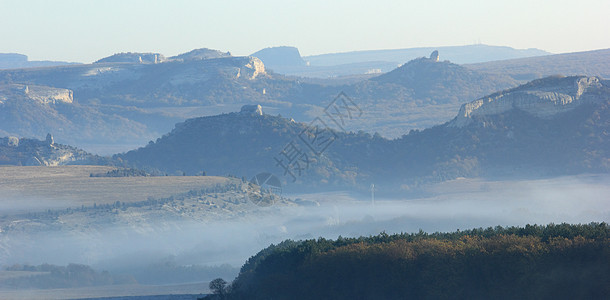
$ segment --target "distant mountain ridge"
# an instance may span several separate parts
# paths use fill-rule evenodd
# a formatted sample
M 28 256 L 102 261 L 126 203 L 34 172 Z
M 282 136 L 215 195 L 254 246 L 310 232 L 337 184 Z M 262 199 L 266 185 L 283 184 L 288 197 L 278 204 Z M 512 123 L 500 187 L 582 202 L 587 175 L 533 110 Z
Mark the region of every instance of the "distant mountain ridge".
M 306 65 L 306 63 L 301 56 L 298 49 L 295 47 L 283 46 L 278 47 L 272 47 L 263 49 L 256 52 L 250 55 L 251 56 L 257 57 L 269 66 L 302 66 Z
M 334 53 L 306 56 L 303 58 L 313 66 L 323 66 L 354 63 L 360 63 L 368 61 L 388 61 L 400 63 L 414 59 L 418 57 L 427 56 L 431 51 L 438 50 L 447 59 L 455 63 L 460 64 L 491 61 L 514 58 L 547 55 L 551 53 L 542 50 L 533 48 L 527 49 L 516 49 L 504 46 L 496 46 L 480 44 L 475 45 L 455 46 L 423 47 L 399 49 L 370 50 L 356 51 L 340 53 Z
M 167 90 L 181 87 L 182 97 L 191 98 L 199 98 L 210 89 L 226 90 L 223 81 L 232 81 L 232 79 L 249 80 L 265 75 L 264 65 L 257 58 L 247 57 L 227 57 L 212 59 L 184 61 L 169 61 L 162 63 L 139 63 L 142 54 L 133 53 L 129 54 L 119 54 L 99 61 L 104 63 L 50 68 L 41 70 L 25 69 L 0 72 L 0 80 L 16 82 L 27 82 L 56 87 L 70 89 L 78 93 L 82 103 L 89 99 L 102 97 L 108 103 L 111 98 L 130 96 L 136 101 L 144 101 L 159 100 L 168 101 L 173 97 L 168 97 Z M 150 54 L 149 59 L 154 59 L 154 54 Z M 206 89 L 202 88 L 207 84 Z
M 28 68 L 49 67 L 67 65 L 78 64 L 80 63 L 57 61 L 32 61 L 28 60 L 28 56 L 26 55 L 14 53 L 0 53 L 0 69 L 11 69 Z
M 102 152 L 108 154 L 127 150 L 144 144 L 172 128 L 174 124 L 190 118 L 234 111 L 244 104 L 259 103 L 268 111 L 306 122 L 321 114 L 336 95 L 342 92 L 355 100 L 366 115 L 345 128 L 354 131 L 365 130 L 373 135 L 376 131 L 385 137 L 397 138 L 412 129 L 428 128 L 450 120 L 461 105 L 495 92 L 517 86 L 522 80 L 503 74 L 474 70 L 446 61 L 442 50 L 438 62 L 420 58 L 408 62 L 385 74 L 373 72 L 365 77 L 356 77 L 348 81 L 314 80 L 285 76 L 269 71 L 264 63 L 256 57 L 233 57 L 227 52 L 201 48 L 163 60 L 158 54 L 156 64 L 153 54 L 139 53 L 121 54 L 105 59 L 100 63 L 32 69 L 0 70 L 0 86 L 29 86 L 33 90 L 28 97 L 0 89 L 0 98 L 4 109 L 0 110 L 0 134 L 24 137 L 35 137 L 51 132 L 61 141 L 97 152 L 101 145 L 114 144 L 116 150 Z M 31 99 L 37 86 L 47 91 L 63 91 L 72 94 L 72 102 L 42 103 L 22 100 Z M 297 49 L 281 49 L 297 53 Z
M 502 74 L 508 75 L 518 80 L 531 80 L 543 77 L 561 74 L 567 76 L 577 75 L 598 76 L 606 79 L 610 79 L 610 49 L 596 50 L 531 57 L 467 64 L 463 66 L 480 72 Z
M 277 73 L 294 76 L 322 78 L 329 78 L 345 76 L 376 74 L 390 71 L 407 61 L 426 56 L 433 51 L 438 50 L 442 53 L 443 58 L 458 64 L 467 63 L 473 63 L 506 59 L 526 57 L 551 54 L 537 49 L 527 49 L 523 50 L 507 47 L 483 45 L 468 45 L 466 46 L 434 47 L 429 47 L 383 50 L 357 51 L 341 53 L 333 53 L 301 57 L 297 48 L 293 47 L 274 47 L 264 49 L 250 55 L 258 57 L 273 70 Z
M 169 60 L 179 60 L 184 61 L 195 60 L 212 59 L 217 58 L 228 57 L 232 56 L 230 52 L 224 52 L 217 50 L 205 48 L 201 48 L 199 49 L 195 49 L 186 53 L 181 54 L 176 56 L 170 57 Z
M 166 61 L 166 57 L 159 53 L 135 53 L 130 52 L 126 53 L 118 53 L 108 57 L 103 58 L 94 62 L 95 64 L 104 63 L 160 63 Z

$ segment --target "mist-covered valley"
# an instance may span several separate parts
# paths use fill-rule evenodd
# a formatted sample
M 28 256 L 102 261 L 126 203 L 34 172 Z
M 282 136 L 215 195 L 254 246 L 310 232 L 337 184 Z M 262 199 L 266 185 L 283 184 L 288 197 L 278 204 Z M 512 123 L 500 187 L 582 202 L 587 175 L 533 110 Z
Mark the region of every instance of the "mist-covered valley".
M 608 4 L 580 2 L 577 10 L 565 3 L 456 3 L 414 3 L 390 0 L 350 3 L 316 1 L 283 3 L 226 1 L 220 2 L 56 1 L 7 1 L 0 3 L 0 39 L 0 217 L 0 299 L 251 300 L 286 299 L 610 299 L 610 46 L 606 32 Z
M 36 213 L 23 213 L 31 210 L 30 204 L 2 197 L 3 211 L 18 211 L 22 213 L 3 217 L 1 221 L 0 262 L 3 266 L 48 264 L 62 266 L 73 264 L 89 265 L 95 270 L 128 277 L 141 284 L 181 284 L 206 281 L 219 277 L 232 278 L 236 276 L 242 263 L 261 249 L 284 240 L 370 236 L 383 232 L 388 234 L 404 232 L 445 232 L 483 227 L 508 226 L 521 226 L 531 224 L 604 222 L 610 218 L 609 194 L 610 190 L 610 175 L 579 175 L 530 180 L 514 180 L 491 181 L 480 179 L 458 179 L 428 186 L 417 196 L 384 196 L 382 185 L 378 185 L 374 200 L 369 193 L 346 191 L 283 195 L 268 206 L 255 205 L 248 197 L 249 193 L 238 193 L 218 188 L 217 192 L 180 194 L 169 200 L 145 203 L 125 201 L 122 205 L 86 209 L 82 201 L 64 199 L 61 204 L 72 209 L 50 209 Z M 62 198 L 38 199 L 42 202 L 56 202 Z M 195 204 L 205 209 L 194 211 Z

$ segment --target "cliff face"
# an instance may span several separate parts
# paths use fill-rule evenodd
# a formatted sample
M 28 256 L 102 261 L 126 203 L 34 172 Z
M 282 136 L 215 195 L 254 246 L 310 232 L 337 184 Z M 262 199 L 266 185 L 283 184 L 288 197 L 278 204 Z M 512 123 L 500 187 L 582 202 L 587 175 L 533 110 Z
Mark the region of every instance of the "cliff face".
M 23 98 L 33 100 L 40 103 L 47 104 L 54 104 L 60 102 L 69 104 L 73 102 L 73 92 L 68 89 L 57 88 L 45 86 L 35 85 L 13 84 L 8 84 L 0 87 L 0 104 L 7 100 Z
M 248 76 L 246 77 L 251 80 L 256 78 L 257 76 L 266 74 L 265 69 L 263 62 L 259 59 L 255 57 L 247 57 L 243 58 L 243 65 L 240 69 L 240 74 Z
M 65 89 L 42 86 L 27 86 L 27 91 L 26 96 L 31 99 L 37 101 L 44 103 L 51 103 L 55 104 L 56 102 L 71 103 L 73 102 L 73 93 L 71 90 Z
M 603 97 L 599 96 L 598 91 L 605 86 L 602 80 L 597 77 L 574 76 L 568 77 L 560 77 L 556 76 L 536 80 L 512 89 L 493 94 L 462 105 L 456 118 L 448 124 L 453 127 L 463 127 L 471 123 L 474 118 L 501 114 L 513 110 L 520 110 L 539 118 L 548 119 L 560 113 L 569 111 L 585 103 L 592 103 L 602 101 Z

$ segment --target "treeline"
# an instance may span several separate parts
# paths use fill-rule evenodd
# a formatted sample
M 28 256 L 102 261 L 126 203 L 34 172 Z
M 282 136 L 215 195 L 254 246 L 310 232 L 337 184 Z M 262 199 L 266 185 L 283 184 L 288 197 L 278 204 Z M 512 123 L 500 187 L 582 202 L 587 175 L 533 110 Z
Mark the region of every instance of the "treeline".
M 42 289 L 79 287 L 127 284 L 137 283 L 135 279 L 131 276 L 121 275 L 113 275 L 105 271 L 97 272 L 89 266 L 80 264 L 70 264 L 67 266 L 59 266 L 46 264 L 36 266 L 28 265 L 14 265 L 6 268 L 7 271 L 12 271 L 31 272 L 26 276 L 10 277 L 0 280 L 0 286 L 11 288 L 38 288 Z
M 545 225 L 528 225 L 524 227 L 501 227 L 444 233 L 382 234 L 369 237 L 307 240 L 303 241 L 287 241 L 268 247 L 249 259 L 234 282 L 223 291 L 222 298 L 231 299 L 488 299 L 600 299 L 610 297 L 610 226 L 605 223 L 591 223 L 585 225 L 555 224 Z
M 156 176 L 160 176 L 157 174 L 150 174 L 143 170 L 132 168 L 122 168 L 120 169 L 116 169 L 109 171 L 105 173 L 92 173 L 91 172 L 90 177 L 141 177 Z

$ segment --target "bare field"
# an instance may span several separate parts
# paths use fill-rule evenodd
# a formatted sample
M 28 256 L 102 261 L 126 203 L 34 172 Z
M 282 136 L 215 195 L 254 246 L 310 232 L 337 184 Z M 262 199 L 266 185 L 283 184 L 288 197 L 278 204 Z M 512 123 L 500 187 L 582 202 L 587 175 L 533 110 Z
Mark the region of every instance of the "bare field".
M 208 293 L 208 282 L 198 283 L 174 285 L 152 286 L 154 285 L 120 285 L 91 287 L 56 289 L 36 289 L 22 290 L 0 289 L 0 299 L 13 299 L 17 300 L 34 299 L 78 299 L 108 297 L 126 297 L 164 295 L 180 295 L 187 294 L 205 296 L 201 293 Z M 171 299 L 169 296 L 164 299 Z
M 0 212 L 21 211 L 75 206 L 112 203 L 117 201 L 126 202 L 144 201 L 149 197 L 161 198 L 195 189 L 200 189 L 218 184 L 225 184 L 232 180 L 224 177 L 206 176 L 171 176 L 149 177 L 90 177 L 90 173 L 103 173 L 116 168 L 100 166 L 67 166 L 45 167 L 21 167 L 8 166 L 0 168 Z

